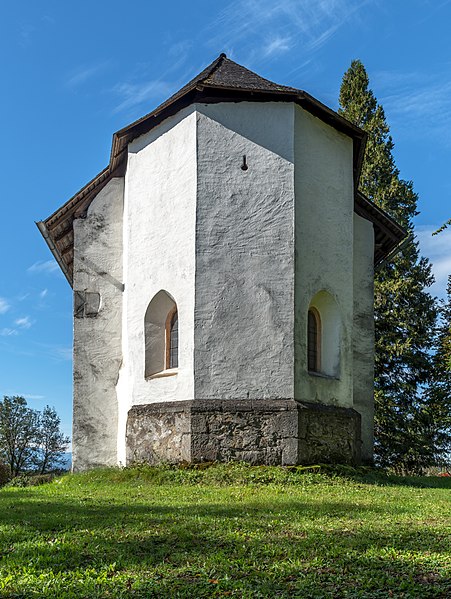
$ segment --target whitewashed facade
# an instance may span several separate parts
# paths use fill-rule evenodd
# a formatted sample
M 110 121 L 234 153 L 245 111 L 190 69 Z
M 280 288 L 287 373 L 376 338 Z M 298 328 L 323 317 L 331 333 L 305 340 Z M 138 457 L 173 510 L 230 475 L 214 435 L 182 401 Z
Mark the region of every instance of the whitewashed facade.
M 163 461 L 189 461 L 242 459 L 252 463 L 371 462 L 372 456 L 373 391 L 373 269 L 403 237 L 403 232 L 391 219 L 356 192 L 365 134 L 303 92 L 266 81 L 221 55 L 212 65 L 153 113 L 114 135 L 111 165 L 39 227 L 75 291 L 73 464 L 76 471 L 100 465 L 127 464 L 134 460 Z M 178 313 L 177 367 L 168 364 L 168 315 Z M 317 367 L 309 369 L 308 311 L 314 311 L 319 321 L 315 347 Z

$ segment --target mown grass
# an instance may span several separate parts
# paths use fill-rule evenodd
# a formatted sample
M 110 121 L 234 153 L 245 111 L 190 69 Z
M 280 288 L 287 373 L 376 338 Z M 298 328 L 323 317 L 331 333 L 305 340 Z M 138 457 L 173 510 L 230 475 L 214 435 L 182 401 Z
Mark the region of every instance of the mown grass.
M 113 469 L 66 476 L 38 487 L 0 489 L 0 597 L 104 598 L 108 597 L 177 598 L 226 597 L 317 598 L 347 597 L 372 598 L 451 597 L 451 567 L 450 478 L 395 478 L 368 471 L 267 468 L 254 468 L 237 464 L 200 469 L 150 468 Z

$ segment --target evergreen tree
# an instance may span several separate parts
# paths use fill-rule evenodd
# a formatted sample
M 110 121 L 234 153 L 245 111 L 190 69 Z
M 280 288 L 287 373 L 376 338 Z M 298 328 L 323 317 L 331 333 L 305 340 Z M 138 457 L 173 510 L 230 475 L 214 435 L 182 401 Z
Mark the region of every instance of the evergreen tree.
M 441 227 L 432 234 L 435 235 L 442 232 L 442 231 L 446 229 L 450 226 L 451 226 L 451 219 L 450 219 L 444 223 L 444 224 L 440 226 Z
M 375 333 L 376 337 L 375 370 L 375 450 L 377 463 L 401 471 L 416 471 L 422 456 L 430 450 L 424 446 L 424 437 L 419 434 L 427 409 L 424 389 L 432 377 L 430 353 L 433 343 L 433 335 L 436 318 L 436 302 L 426 290 L 433 282 L 431 267 L 427 259 L 420 257 L 417 243 L 411 242 L 391 262 L 383 265 L 375 274 Z M 355 60 L 344 76 L 340 92 L 340 114 L 366 131 L 368 138 L 360 182 L 360 189 L 369 199 L 386 211 L 411 234 L 413 233 L 413 218 L 417 213 L 417 195 L 414 191 L 412 183 L 401 179 L 393 157 L 393 143 L 383 109 L 370 89 L 368 76 L 362 62 Z
M 439 309 L 440 321 L 437 332 L 435 350 L 433 361 L 433 380 L 426 393 L 427 399 L 427 420 L 428 430 L 432 439 L 432 461 L 438 465 L 450 462 L 451 444 L 451 274 L 448 278 L 447 293 L 447 299 L 442 301 Z

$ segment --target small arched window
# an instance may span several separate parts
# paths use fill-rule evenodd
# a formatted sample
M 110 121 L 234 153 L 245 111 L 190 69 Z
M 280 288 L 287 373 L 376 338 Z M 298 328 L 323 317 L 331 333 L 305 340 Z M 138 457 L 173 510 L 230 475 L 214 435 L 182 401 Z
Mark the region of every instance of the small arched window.
M 307 325 L 307 367 L 309 372 L 314 373 L 318 373 L 327 377 L 338 379 L 340 378 L 340 358 L 342 333 L 341 332 L 342 324 L 339 307 L 334 297 L 327 290 L 320 290 L 312 299 L 308 310 Z
M 169 295 L 166 291 L 160 290 L 152 299 L 147 308 L 144 319 L 144 335 L 145 355 L 144 376 L 148 378 L 162 373 L 162 376 L 166 376 L 165 371 L 178 368 L 178 316 L 177 305 L 173 297 Z
M 319 312 L 314 308 L 310 308 L 308 311 L 308 336 L 307 340 L 308 368 L 309 372 L 320 372 L 321 368 L 320 358 L 321 356 L 321 324 Z
M 178 313 L 177 308 L 174 308 L 168 315 L 166 323 L 166 368 L 169 369 L 178 367 Z

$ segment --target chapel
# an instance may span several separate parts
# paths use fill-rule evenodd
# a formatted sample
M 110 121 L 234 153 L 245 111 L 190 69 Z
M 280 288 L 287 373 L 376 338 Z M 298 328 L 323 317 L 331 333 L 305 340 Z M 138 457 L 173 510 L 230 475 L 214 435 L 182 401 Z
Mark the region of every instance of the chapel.
M 365 144 L 365 133 L 303 90 L 271 82 L 222 55 L 154 111 L 113 134 L 109 165 L 38 227 L 74 292 L 73 407 L 73 470 L 138 462 L 167 463 L 240 460 L 254 464 L 371 463 L 373 455 L 374 271 L 395 252 L 406 231 L 357 190 Z

